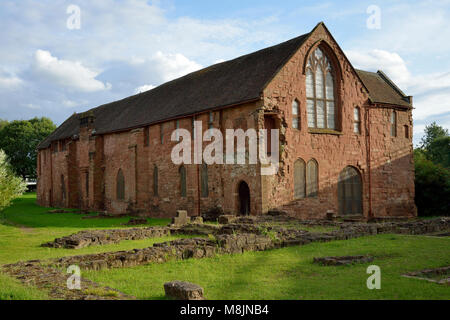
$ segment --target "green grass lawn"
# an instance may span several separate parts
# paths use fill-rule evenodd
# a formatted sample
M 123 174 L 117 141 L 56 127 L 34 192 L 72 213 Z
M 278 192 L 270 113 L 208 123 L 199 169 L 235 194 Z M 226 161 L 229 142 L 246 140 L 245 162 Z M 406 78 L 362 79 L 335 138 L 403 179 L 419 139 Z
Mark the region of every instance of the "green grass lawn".
M 379 235 L 343 241 L 336 241 L 325 243 L 315 243 L 308 245 L 261 252 L 250 252 L 240 255 L 225 255 L 207 259 L 178 261 L 123 269 L 84 272 L 84 276 L 90 279 L 113 287 L 142 299 L 162 299 L 164 295 L 163 284 L 168 281 L 176 280 L 191 281 L 204 287 L 206 299 L 390 299 L 450 299 L 449 287 L 421 280 L 406 278 L 399 276 L 405 272 L 450 265 L 450 240 L 446 239 L 419 236 Z M 347 266 L 329 267 L 312 264 L 313 257 L 320 256 L 353 255 L 357 254 L 373 254 L 376 258 L 372 263 Z M 378 265 L 381 269 L 381 290 L 368 290 L 366 284 L 367 278 L 366 269 L 371 264 Z
M 142 299 L 164 299 L 163 283 L 167 281 L 176 280 L 192 281 L 204 287 L 207 299 L 450 299 L 449 287 L 421 280 L 404 278 L 399 275 L 407 272 L 450 265 L 450 239 L 424 236 L 379 235 L 343 241 L 319 243 L 262 252 L 250 252 L 240 255 L 224 255 L 206 259 L 178 261 L 129 268 L 82 272 L 82 276 L 112 287 Z M 55 214 L 46 213 L 49 209 L 35 205 L 35 194 L 28 194 L 15 201 L 13 205 L 0 213 L 0 264 L 33 259 L 43 259 L 74 255 L 148 247 L 154 243 L 179 238 L 174 236 L 155 239 L 123 241 L 119 244 L 89 247 L 78 250 L 47 248 L 39 247 L 42 243 L 89 228 L 120 228 L 129 218 L 93 219 L 81 219 L 82 215 L 73 213 Z M 369 290 L 366 286 L 368 264 L 337 267 L 326 267 L 312 264 L 313 257 L 321 256 L 350 255 L 371 254 L 376 257 L 372 263 L 381 267 L 381 290 Z M 45 299 L 49 297 L 45 293 L 0 273 L 0 299 Z M 149 219 L 150 225 L 166 225 L 169 221 L 165 219 Z

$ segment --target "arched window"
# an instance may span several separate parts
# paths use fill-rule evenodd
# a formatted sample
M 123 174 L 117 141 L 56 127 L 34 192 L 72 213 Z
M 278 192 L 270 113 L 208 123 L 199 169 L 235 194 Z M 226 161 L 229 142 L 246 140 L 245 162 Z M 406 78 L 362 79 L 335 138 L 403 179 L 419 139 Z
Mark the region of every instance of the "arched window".
M 62 202 L 64 202 L 66 198 L 66 193 L 65 180 L 64 175 L 61 175 L 61 192 Z
M 397 135 L 397 114 L 395 110 L 393 110 L 391 114 L 390 122 L 391 128 L 391 135 L 392 137 L 396 137 Z
M 361 124 L 360 109 L 359 107 L 355 107 L 354 110 L 354 133 L 359 134 L 361 133 Z
M 186 169 L 184 166 L 180 166 L 179 170 L 180 180 L 180 193 L 181 197 L 186 197 Z
M 305 180 L 306 172 L 306 167 L 305 163 L 303 159 L 300 158 L 295 161 L 294 166 L 294 198 L 297 199 L 305 198 L 306 194 L 306 178 Z
M 316 160 L 312 159 L 308 161 L 306 169 L 306 193 L 307 197 L 316 197 L 318 192 L 318 164 Z
M 201 193 L 202 197 L 207 197 L 209 196 L 208 183 L 208 168 L 206 163 L 203 163 L 201 169 Z
M 297 129 L 301 128 L 300 127 L 300 119 L 299 104 L 297 100 L 294 100 L 292 103 L 292 128 Z
M 317 48 L 308 58 L 306 69 L 306 87 L 307 105 L 308 127 L 313 128 L 335 129 L 335 118 L 336 114 L 335 109 L 335 88 L 334 72 L 329 60 L 320 48 Z
M 154 196 L 158 196 L 158 169 L 156 165 L 154 166 L 153 175 L 153 188 Z
M 339 176 L 338 184 L 339 215 L 351 214 L 362 214 L 362 180 L 358 170 L 353 167 L 349 166 L 342 170 Z
M 116 180 L 116 196 L 117 200 L 124 200 L 125 198 L 125 183 L 124 176 L 122 170 L 123 169 L 119 169 Z

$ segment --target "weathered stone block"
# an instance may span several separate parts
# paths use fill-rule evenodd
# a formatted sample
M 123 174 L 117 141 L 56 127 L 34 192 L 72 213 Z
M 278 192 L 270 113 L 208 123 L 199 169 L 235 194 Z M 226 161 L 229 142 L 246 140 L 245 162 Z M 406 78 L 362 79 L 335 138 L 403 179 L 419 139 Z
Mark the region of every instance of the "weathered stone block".
M 180 300 L 204 300 L 203 293 L 204 295 L 203 288 L 195 284 L 187 282 L 179 281 L 171 281 L 173 282 L 168 282 L 164 284 L 165 295 L 173 299 Z
M 220 217 L 219 215 L 218 222 L 220 224 L 229 224 L 233 222 L 237 219 L 237 217 L 233 215 L 221 215 Z
M 186 210 L 177 210 L 177 216 L 173 218 L 172 219 L 172 224 L 176 226 L 180 226 L 188 224 L 190 221 L 190 219 Z
M 203 218 L 200 216 L 196 216 L 191 218 L 191 223 L 202 224 L 203 224 Z

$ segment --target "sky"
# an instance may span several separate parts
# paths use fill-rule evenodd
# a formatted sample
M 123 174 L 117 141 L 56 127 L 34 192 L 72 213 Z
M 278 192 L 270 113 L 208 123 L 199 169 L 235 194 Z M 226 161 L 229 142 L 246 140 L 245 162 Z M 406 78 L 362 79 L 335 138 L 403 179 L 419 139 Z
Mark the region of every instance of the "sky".
M 406 94 L 414 96 L 414 144 L 418 144 L 426 126 L 434 121 L 446 128 L 450 128 L 450 27 L 450 0 L 386 1 L 290 1 L 248 0 L 244 1 L 168 0 L 153 1 L 125 0 L 66 1 L 60 0 L 0 0 L 0 118 L 10 120 L 47 116 L 59 125 L 74 112 L 79 112 L 150 89 L 163 83 L 212 64 L 234 58 L 290 39 L 311 31 L 320 20 L 325 23 L 355 68 L 371 71 L 383 70 Z

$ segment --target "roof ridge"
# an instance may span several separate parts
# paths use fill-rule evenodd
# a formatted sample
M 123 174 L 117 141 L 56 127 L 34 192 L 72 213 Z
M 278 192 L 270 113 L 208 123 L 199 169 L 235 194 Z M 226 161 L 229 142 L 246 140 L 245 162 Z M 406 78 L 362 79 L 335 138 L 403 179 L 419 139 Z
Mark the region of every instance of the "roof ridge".
M 407 97 L 403 91 L 381 70 L 377 70 L 377 74 L 381 76 L 383 79 L 385 81 L 392 87 L 400 94 L 405 98 Z

